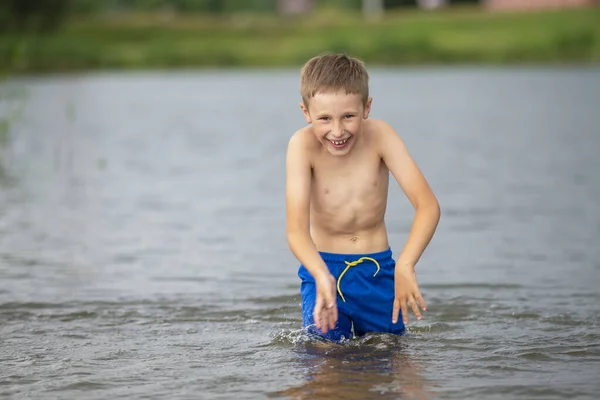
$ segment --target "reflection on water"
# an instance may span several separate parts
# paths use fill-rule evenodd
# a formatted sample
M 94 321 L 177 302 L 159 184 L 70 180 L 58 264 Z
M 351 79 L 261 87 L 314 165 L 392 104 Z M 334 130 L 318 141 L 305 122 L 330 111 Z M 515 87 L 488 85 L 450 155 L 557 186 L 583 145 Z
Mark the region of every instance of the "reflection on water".
M 417 357 L 409 354 L 401 338 L 383 334 L 371 335 L 340 345 L 314 341 L 305 343 L 296 350 L 299 354 L 300 364 L 305 372 L 305 383 L 276 393 L 271 397 L 284 396 L 294 399 L 366 399 L 370 398 L 393 399 L 431 399 L 433 395 L 421 371 L 421 366 Z
M 0 76 L 0 186 L 8 184 L 9 180 L 4 166 L 9 161 L 9 153 L 8 144 L 11 126 L 18 122 L 26 104 L 26 92 L 22 85 L 14 85 L 4 81 Z
M 19 398 L 238 399 L 277 398 L 595 399 L 600 389 L 596 374 L 600 365 L 600 246 L 600 157 L 600 112 L 600 70 L 566 69 L 528 69 L 372 70 L 373 118 L 385 119 L 398 129 L 438 196 L 443 214 L 438 232 L 418 265 L 419 283 L 429 308 L 421 321 L 411 321 L 407 336 L 372 335 L 337 346 L 324 347 L 302 336 L 297 263 L 285 240 L 285 149 L 290 135 L 304 123 L 298 108 L 297 71 L 210 71 L 194 73 L 100 74 L 23 79 L 15 82 L 30 94 L 22 117 L 13 126 L 2 150 L 0 194 L 0 397 Z M 397 185 L 391 185 L 386 220 L 395 257 L 409 232 L 413 211 Z

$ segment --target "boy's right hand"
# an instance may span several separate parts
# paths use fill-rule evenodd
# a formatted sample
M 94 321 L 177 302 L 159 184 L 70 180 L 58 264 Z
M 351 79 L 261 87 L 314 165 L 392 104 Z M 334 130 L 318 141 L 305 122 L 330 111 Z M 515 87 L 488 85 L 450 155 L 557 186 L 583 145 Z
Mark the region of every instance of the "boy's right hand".
M 336 285 L 334 277 L 331 274 L 327 273 L 315 280 L 316 284 L 316 300 L 313 317 L 317 328 L 323 333 L 327 333 L 330 329 L 334 329 L 337 322 L 338 316 L 336 301 Z

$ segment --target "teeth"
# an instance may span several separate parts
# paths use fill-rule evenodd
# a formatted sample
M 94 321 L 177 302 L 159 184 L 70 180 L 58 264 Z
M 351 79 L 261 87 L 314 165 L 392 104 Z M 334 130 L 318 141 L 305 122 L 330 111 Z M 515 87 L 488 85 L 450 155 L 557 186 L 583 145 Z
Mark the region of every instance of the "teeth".
M 345 140 L 336 141 L 332 141 L 334 140 L 330 141 L 335 145 L 342 145 L 347 142 L 348 139 L 344 139 Z

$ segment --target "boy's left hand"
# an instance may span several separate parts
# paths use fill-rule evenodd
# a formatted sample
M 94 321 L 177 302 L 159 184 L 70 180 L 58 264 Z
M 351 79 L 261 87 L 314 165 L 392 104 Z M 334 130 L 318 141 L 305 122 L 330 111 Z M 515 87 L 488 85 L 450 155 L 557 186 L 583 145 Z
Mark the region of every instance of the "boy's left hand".
M 418 287 L 414 265 L 408 264 L 397 263 L 395 267 L 395 298 L 393 308 L 392 322 L 397 324 L 399 311 L 401 311 L 403 323 L 406 325 L 408 322 L 408 305 L 409 303 L 415 316 L 420 320 L 421 314 L 419 307 L 424 311 L 427 309 Z

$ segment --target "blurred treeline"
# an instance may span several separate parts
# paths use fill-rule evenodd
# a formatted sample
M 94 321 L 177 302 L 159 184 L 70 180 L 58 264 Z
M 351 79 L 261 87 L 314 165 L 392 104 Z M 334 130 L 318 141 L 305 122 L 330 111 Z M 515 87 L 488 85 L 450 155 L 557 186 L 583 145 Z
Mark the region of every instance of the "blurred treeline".
M 0 0 L 0 73 L 32 73 L 119 69 L 227 67 L 277 67 L 298 66 L 311 56 L 326 51 L 346 52 L 361 58 L 370 64 L 388 65 L 427 64 L 600 63 L 600 7 L 522 12 L 496 12 L 473 0 L 396 0 L 375 1 L 386 11 L 380 18 L 366 18 L 362 7 L 368 0 Z M 288 6 L 309 5 L 292 18 L 283 11 Z M 419 9 L 431 3 L 447 4 L 437 10 Z
M 0 31 L 6 32 L 11 31 L 15 32 L 30 31 L 47 32 L 57 28 L 71 15 L 83 15 L 128 12 L 161 12 L 184 13 L 224 14 L 235 13 L 269 13 L 274 14 L 278 12 L 278 3 L 282 0 L 0 0 Z M 360 10 L 364 0 L 303 0 L 310 4 L 315 8 L 337 8 L 345 10 Z M 383 0 L 381 3 L 384 9 L 389 10 L 405 7 L 417 7 L 417 0 Z M 479 0 L 454 0 L 452 4 L 476 4 Z

